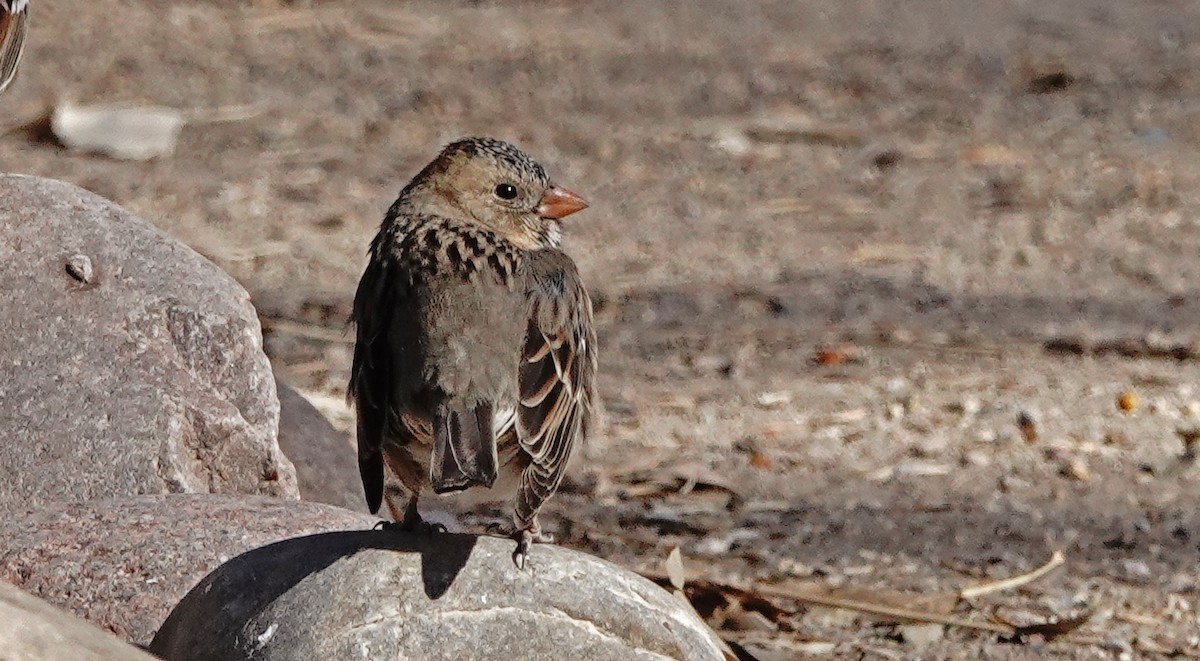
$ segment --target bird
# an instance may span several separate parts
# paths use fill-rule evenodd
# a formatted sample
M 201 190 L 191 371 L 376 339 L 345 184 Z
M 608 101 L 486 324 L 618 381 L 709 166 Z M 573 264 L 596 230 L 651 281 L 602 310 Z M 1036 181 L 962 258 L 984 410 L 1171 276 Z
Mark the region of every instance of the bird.
M 585 441 L 593 415 L 597 353 L 592 304 L 575 263 L 561 248 L 563 219 L 589 206 L 579 195 L 551 182 L 543 166 L 513 144 L 489 137 L 467 137 L 449 144 L 405 186 L 387 212 L 368 250 L 368 262 L 357 288 L 351 314 L 356 336 L 347 396 L 356 412 L 359 469 L 369 510 L 378 513 L 385 494 L 385 466 L 401 483 L 409 498 L 402 509 L 387 498 L 391 517 L 405 530 L 438 528 L 422 520 L 416 504 L 426 488 L 437 494 L 478 491 L 484 501 L 512 498 L 512 523 L 496 526 L 517 542 L 513 563 L 524 570 L 531 543 L 554 542 L 537 521 L 540 509 L 559 487 L 573 450 Z
M 4 92 L 16 75 L 17 68 L 23 52 L 28 22 L 28 0 L 0 0 L 0 93 Z

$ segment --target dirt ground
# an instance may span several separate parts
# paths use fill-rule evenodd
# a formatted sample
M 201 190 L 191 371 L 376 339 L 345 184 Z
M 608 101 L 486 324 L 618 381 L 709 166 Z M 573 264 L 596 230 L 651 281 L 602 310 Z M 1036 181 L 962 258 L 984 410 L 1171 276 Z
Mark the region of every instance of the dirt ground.
M 1200 298 L 1200 4 L 1183 1 L 763 1 L 363 2 L 57 1 L 37 3 L 22 76 L 0 102 L 8 129 L 34 118 L 55 100 L 171 105 L 190 118 L 174 156 L 140 164 L 72 153 L 17 129 L 0 136 L 0 168 L 70 180 L 135 210 L 212 258 L 250 289 L 267 329 L 267 346 L 278 372 L 319 401 L 344 429 L 352 423 L 341 404 L 351 348 L 344 324 L 367 243 L 396 192 L 441 144 L 466 133 L 513 139 L 542 160 L 559 182 L 586 195 L 593 207 L 571 221 L 569 244 L 597 301 L 605 415 L 572 480 L 545 517 L 564 542 L 637 569 L 659 572 L 670 549 L 680 547 L 689 577 L 750 588 L 750 596 L 719 590 L 695 597 L 714 625 L 760 658 L 1089 659 L 1200 655 L 1200 470 L 1185 459 L 1185 438 L 1200 426 Z M 1006 636 L 958 627 L 899 627 L 858 612 L 755 600 L 761 586 L 826 590 L 838 595 L 1020 625 L 1088 614 L 1087 622 L 1066 636 Z M 1060 549 L 1067 565 L 1025 586 L 952 605 L 957 589 L 1035 569 Z

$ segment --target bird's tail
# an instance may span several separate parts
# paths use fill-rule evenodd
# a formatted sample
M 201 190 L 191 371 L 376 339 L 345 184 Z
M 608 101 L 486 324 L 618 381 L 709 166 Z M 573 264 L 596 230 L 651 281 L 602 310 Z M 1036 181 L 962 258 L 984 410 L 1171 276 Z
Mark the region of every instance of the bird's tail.
M 493 424 L 493 408 L 490 403 L 482 403 L 472 407 L 447 403 L 438 407 L 434 415 L 434 434 L 431 467 L 431 482 L 434 493 L 444 493 L 463 490 L 473 486 L 491 487 L 497 476 L 497 454 Z

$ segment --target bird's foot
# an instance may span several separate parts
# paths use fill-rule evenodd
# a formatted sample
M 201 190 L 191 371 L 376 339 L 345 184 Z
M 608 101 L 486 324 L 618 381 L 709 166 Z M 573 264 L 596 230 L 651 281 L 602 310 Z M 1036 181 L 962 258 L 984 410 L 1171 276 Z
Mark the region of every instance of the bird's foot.
M 510 538 L 517 542 L 517 546 L 512 555 L 513 562 L 519 570 L 524 570 L 527 565 L 528 556 L 531 544 L 536 543 L 554 543 L 554 535 L 542 531 L 539 524 L 535 521 L 525 526 L 518 527 L 496 523 L 489 526 L 489 532 L 496 535 Z
M 447 532 L 446 526 L 440 523 L 425 521 L 417 511 L 415 506 L 410 506 L 400 521 L 388 521 L 382 520 L 376 523 L 373 529 L 386 531 L 412 533 L 424 533 L 431 536 L 436 533 L 443 533 Z

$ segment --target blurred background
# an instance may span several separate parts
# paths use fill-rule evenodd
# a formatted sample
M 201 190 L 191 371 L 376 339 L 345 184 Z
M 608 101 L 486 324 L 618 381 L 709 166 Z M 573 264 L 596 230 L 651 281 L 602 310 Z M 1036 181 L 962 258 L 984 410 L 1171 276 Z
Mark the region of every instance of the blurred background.
M 925 638 L 864 616 L 712 588 L 700 608 L 716 628 L 765 659 L 824 652 L 871 658 L 1012 658 L 1200 654 L 1198 479 L 1191 460 L 1200 424 L 1196 334 L 1200 315 L 1200 3 L 1177 1 L 763 1 L 360 2 L 35 0 L 22 72 L 0 103 L 0 170 L 64 179 L 124 205 L 216 262 L 251 291 L 275 371 L 327 414 L 350 453 L 354 418 L 343 402 L 352 346 L 346 322 L 369 240 L 399 189 L 445 143 L 463 135 L 486 134 L 516 142 L 593 206 L 570 220 L 568 244 L 597 303 L 604 416 L 545 520 L 563 543 L 651 573 L 678 546 L 690 579 L 742 586 L 792 585 L 910 604 L 979 581 L 1029 571 L 1062 549 L 1068 567 L 1020 591 L 991 595 L 973 606 L 1017 624 L 1090 613 L 1082 628 L 1036 649 L 997 644 L 995 635 L 940 629 Z M 150 160 L 125 160 L 70 147 L 46 128 L 47 113 L 68 104 L 171 108 L 184 122 L 174 149 Z M 340 499 L 362 510 L 353 472 Z

